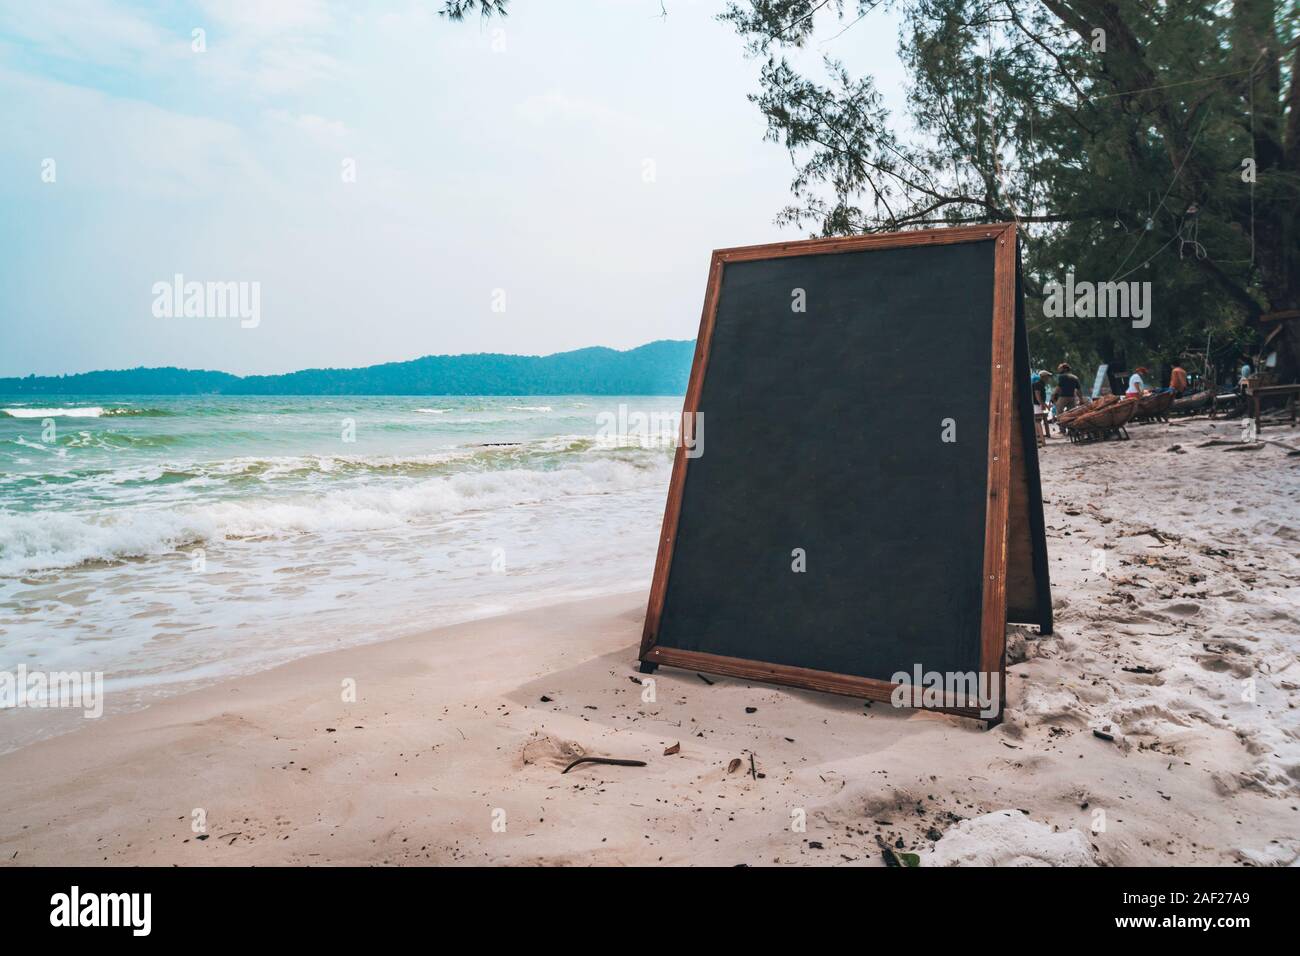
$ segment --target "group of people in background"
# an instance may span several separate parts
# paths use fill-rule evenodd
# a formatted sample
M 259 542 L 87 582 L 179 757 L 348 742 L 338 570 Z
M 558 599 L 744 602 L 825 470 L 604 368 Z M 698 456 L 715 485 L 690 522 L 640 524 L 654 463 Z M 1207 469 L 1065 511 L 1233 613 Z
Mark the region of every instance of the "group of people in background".
M 1044 407 L 1050 403 L 1054 413 L 1058 415 L 1085 402 L 1082 384 L 1068 363 L 1062 362 L 1057 367 L 1055 388 L 1048 393 L 1052 374 L 1044 369 L 1031 375 L 1031 388 L 1035 406 Z M 1137 398 L 1155 391 L 1164 390 L 1148 386 L 1147 379 L 1151 374 L 1149 367 L 1140 365 L 1128 376 L 1125 398 Z M 1187 371 L 1177 362 L 1171 370 L 1168 390 L 1173 391 L 1177 397 L 1182 397 L 1189 389 L 1189 377 Z
M 1055 376 L 1046 369 L 1031 373 L 1031 390 L 1036 413 L 1040 413 L 1040 437 L 1046 437 L 1048 415 L 1052 418 L 1080 405 L 1091 401 L 1094 396 L 1084 396 L 1082 384 L 1067 362 L 1057 365 Z M 1169 374 L 1169 384 L 1163 388 L 1152 383 L 1150 368 L 1140 364 L 1128 375 L 1126 388 L 1123 376 L 1111 375 L 1109 385 L 1102 387 L 1105 392 L 1119 394 L 1122 388 L 1124 399 L 1136 399 L 1153 393 L 1172 392 L 1176 398 L 1183 398 L 1195 391 L 1212 387 L 1197 375 L 1195 382 L 1181 363 L 1175 362 Z M 1253 372 L 1250 356 L 1243 356 L 1235 391 L 1244 395 Z M 1051 380 L 1055 377 L 1054 388 Z

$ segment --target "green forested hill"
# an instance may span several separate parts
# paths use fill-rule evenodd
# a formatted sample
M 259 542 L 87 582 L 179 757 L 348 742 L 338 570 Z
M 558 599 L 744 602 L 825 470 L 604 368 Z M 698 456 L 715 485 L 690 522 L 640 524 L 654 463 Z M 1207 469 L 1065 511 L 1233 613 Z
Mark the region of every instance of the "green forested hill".
M 409 361 L 347 369 L 309 369 L 280 375 L 238 376 L 222 372 L 168 368 L 141 368 L 44 377 L 0 378 L 0 394 L 94 394 L 361 395 L 444 394 L 449 395 L 682 394 L 686 389 L 695 342 L 663 340 L 625 351 L 595 347 L 543 356 L 527 356 L 487 353 L 447 356 L 427 356 Z

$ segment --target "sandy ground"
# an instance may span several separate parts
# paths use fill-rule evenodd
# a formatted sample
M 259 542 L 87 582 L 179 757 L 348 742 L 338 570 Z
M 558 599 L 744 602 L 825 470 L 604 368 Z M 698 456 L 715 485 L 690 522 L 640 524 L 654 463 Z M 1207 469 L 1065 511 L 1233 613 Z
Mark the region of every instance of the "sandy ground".
M 1291 864 L 1300 854 L 1300 457 L 1273 443 L 1246 452 L 1204 442 L 1238 438 L 1238 425 L 1198 422 L 1133 427 L 1134 441 L 1074 447 L 1056 441 L 1042 455 L 1057 625 L 1055 636 L 1013 632 L 1007 719 L 1000 727 L 843 698 L 662 669 L 649 703 L 634 664 L 646 596 L 639 592 L 543 609 L 317 656 L 174 698 L 0 757 L 0 864 L 877 864 L 914 852 L 922 864 Z M 581 753 L 645 760 L 647 767 L 582 766 L 562 776 L 564 764 Z M 1276 428 L 1262 435 L 1300 447 L 1300 430 Z M 343 699 L 347 681 L 355 681 L 355 703 Z

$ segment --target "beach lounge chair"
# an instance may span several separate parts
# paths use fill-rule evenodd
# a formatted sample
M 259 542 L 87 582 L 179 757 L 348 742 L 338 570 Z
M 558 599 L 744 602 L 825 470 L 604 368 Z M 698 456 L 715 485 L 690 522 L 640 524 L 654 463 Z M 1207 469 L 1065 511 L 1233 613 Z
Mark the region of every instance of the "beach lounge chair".
M 1166 390 L 1141 397 L 1137 401 L 1137 406 L 1132 419 L 1132 423 L 1168 422 L 1168 413 L 1175 399 L 1174 393 L 1170 390 Z
M 1102 408 L 1095 408 L 1100 402 L 1094 403 L 1086 414 L 1071 418 L 1065 427 L 1067 435 L 1073 443 L 1081 443 L 1103 440 L 1114 437 L 1124 440 L 1130 439 L 1125 427 L 1131 421 L 1138 408 L 1138 401 L 1114 397 L 1113 401 L 1106 402 Z

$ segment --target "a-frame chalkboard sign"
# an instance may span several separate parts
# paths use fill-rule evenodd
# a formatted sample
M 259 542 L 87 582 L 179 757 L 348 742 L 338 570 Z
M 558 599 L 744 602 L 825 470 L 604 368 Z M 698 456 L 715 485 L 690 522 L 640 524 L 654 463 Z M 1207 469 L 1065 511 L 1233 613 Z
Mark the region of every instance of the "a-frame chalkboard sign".
M 906 702 L 993 720 L 1000 719 L 1005 675 L 1005 625 L 1009 620 L 1051 629 L 1051 602 L 1015 225 L 1001 224 L 722 249 L 713 253 L 695 356 L 684 405 L 687 428 L 702 415 L 698 448 L 677 448 L 640 653 L 643 672 L 665 665 L 895 702 L 898 684 L 918 685 L 947 674 L 944 696 Z M 997 681 L 995 709 L 961 675 Z

